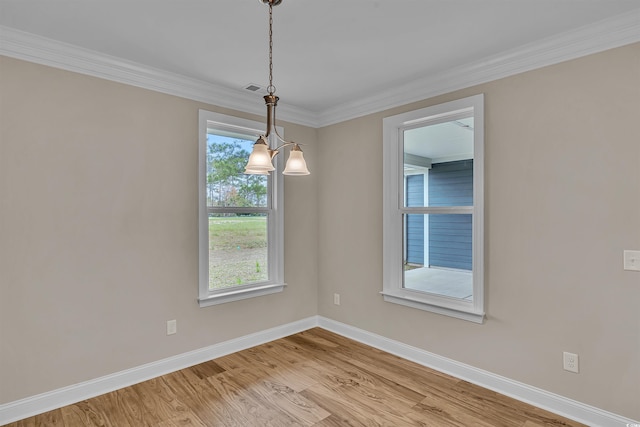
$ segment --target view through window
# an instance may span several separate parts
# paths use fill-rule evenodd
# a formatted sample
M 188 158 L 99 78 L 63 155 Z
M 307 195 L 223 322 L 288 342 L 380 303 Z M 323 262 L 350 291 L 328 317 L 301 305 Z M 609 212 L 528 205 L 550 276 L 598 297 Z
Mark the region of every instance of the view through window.
M 207 197 L 209 236 L 209 290 L 264 281 L 268 280 L 267 213 L 260 210 L 267 207 L 267 199 L 268 175 L 245 175 L 243 171 L 254 141 L 251 136 L 239 135 L 232 136 L 222 135 L 214 129 L 207 132 Z
M 205 306 L 277 292 L 283 290 L 283 222 L 282 175 L 277 173 L 260 175 L 245 174 L 244 169 L 253 145 L 262 132 L 263 124 L 239 118 L 200 110 L 199 161 L 199 304 Z M 279 171 L 283 166 L 276 157 L 274 165 Z
M 483 228 L 484 122 L 484 99 L 482 94 L 388 117 L 383 120 L 383 294 L 385 301 L 481 323 L 484 318 Z
M 404 181 L 404 206 L 415 208 L 421 213 L 405 213 L 404 218 L 404 287 L 449 297 L 473 300 L 472 273 L 472 238 L 474 119 L 471 112 L 459 113 L 455 119 L 448 118 L 442 122 L 405 130 L 403 135 Z

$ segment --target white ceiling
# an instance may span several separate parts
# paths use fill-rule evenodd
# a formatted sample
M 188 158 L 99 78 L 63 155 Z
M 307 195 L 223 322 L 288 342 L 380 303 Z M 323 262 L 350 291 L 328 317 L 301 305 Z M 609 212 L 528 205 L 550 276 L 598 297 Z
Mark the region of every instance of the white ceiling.
M 502 58 L 512 57 L 519 51 L 549 54 L 543 46 L 553 46 L 553 38 L 575 42 L 574 34 L 607 38 L 609 24 L 624 21 L 633 33 L 622 40 L 637 41 L 640 25 L 640 0 L 359 0 L 285 0 L 274 9 L 274 83 L 281 100 L 291 110 L 325 117 L 324 122 L 331 122 L 330 114 L 344 106 L 355 110 L 358 104 L 375 98 L 393 105 L 392 88 L 404 88 L 407 93 L 431 94 L 426 86 L 439 84 L 454 70 L 479 70 Z M 249 83 L 268 84 L 268 7 L 257 0 L 0 0 L 0 22 L 5 36 L 15 29 L 192 79 L 211 86 L 249 96 L 243 88 Z M 250 94 L 263 110 L 259 95 Z
M 455 120 L 448 120 L 440 123 L 422 126 L 404 131 L 403 140 L 403 148 L 405 154 L 411 154 L 426 158 L 433 163 L 438 163 L 459 160 L 474 159 L 474 135 L 473 131 L 474 121 L 474 117 L 469 117 Z

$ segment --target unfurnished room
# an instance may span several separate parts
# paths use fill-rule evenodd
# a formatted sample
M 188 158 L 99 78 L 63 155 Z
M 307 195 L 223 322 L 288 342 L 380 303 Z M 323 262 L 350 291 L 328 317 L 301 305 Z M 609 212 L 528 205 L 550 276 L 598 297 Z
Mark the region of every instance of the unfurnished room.
M 129 0 L 0 0 L 0 425 L 85 427 L 260 426 L 640 427 L 640 3 L 636 0 Z

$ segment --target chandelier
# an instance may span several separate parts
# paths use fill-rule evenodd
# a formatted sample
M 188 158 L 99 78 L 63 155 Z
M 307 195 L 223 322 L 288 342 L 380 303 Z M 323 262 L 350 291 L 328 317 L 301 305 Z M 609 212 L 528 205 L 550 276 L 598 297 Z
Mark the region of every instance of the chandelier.
M 286 147 L 291 147 L 290 154 L 283 172 L 284 175 L 310 175 L 305 162 L 302 151 L 297 143 L 287 141 L 279 135 L 275 125 L 276 121 L 276 108 L 279 98 L 275 93 L 276 89 L 273 83 L 273 62 L 272 58 L 273 42 L 273 6 L 279 5 L 283 0 L 259 0 L 269 5 L 269 85 L 267 88 L 268 94 L 264 96 L 265 103 L 267 108 L 267 116 L 266 133 L 258 138 L 254 145 L 245 168 L 245 174 L 267 175 L 275 169 L 272 162 L 273 158 L 278 154 L 280 150 Z M 275 137 L 283 143 L 274 149 L 270 148 L 269 138 L 272 134 L 272 130 Z

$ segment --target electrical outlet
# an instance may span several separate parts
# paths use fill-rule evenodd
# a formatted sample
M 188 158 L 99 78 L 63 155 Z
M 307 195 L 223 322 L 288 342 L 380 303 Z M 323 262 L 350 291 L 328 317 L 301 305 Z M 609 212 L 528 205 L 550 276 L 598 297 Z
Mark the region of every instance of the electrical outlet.
M 167 335 L 169 335 L 176 334 L 177 330 L 177 321 L 175 320 L 168 320 L 167 323 L 166 328 L 167 326 Z
M 624 270 L 633 271 L 640 271 L 640 251 L 630 250 L 623 250 L 624 264 Z
M 334 293 L 334 304 L 336 305 L 340 305 L 340 294 L 336 293 Z
M 565 352 L 563 352 L 563 366 L 564 370 L 575 373 L 579 373 L 579 356 L 576 354 Z

